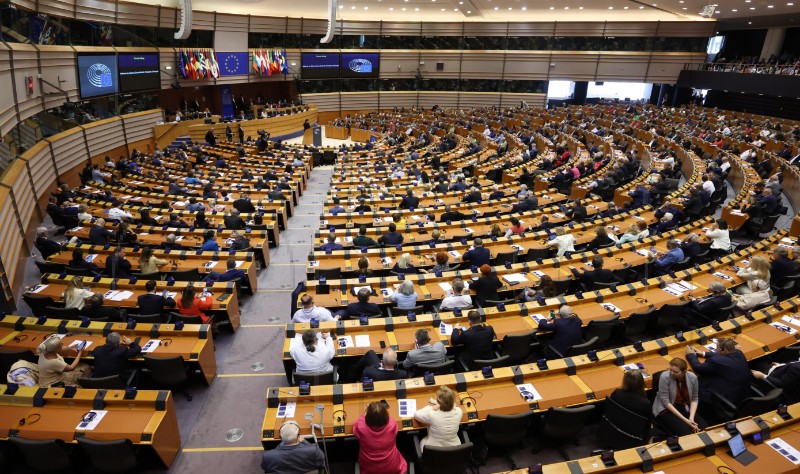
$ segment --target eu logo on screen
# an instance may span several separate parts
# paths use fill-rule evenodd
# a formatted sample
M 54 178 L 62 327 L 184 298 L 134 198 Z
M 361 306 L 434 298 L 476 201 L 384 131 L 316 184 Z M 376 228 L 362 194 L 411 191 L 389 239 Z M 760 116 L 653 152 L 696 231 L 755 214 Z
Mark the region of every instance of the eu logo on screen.
M 357 58 L 349 61 L 349 67 L 353 72 L 360 73 L 371 73 L 373 67 L 372 63 L 368 59 L 362 58 Z
M 99 63 L 95 63 L 88 68 L 87 73 L 87 78 L 90 83 L 91 84 L 96 87 L 113 87 L 111 70 L 105 64 Z

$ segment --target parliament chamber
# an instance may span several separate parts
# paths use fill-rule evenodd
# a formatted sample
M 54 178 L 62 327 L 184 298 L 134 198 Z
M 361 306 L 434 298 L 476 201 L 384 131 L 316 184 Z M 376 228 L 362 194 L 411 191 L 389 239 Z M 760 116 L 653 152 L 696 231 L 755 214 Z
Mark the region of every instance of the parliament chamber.
M 0 371 L 0 472 L 150 472 L 382 473 L 797 472 L 800 461 L 800 214 L 800 115 L 797 11 L 793 3 L 717 5 L 672 0 L 651 4 L 622 0 L 531 3 L 515 0 L 310 0 L 306 2 L 177 0 L 39 1 L 0 2 L 0 84 L 9 91 L 0 101 Z

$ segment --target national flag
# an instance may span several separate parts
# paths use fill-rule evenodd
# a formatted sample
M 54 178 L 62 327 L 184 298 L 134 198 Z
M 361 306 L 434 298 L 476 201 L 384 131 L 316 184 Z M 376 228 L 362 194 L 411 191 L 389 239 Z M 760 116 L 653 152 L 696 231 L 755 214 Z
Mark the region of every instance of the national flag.
M 281 73 L 285 75 L 289 73 L 288 62 L 286 58 L 286 52 L 285 48 L 282 52 L 281 57 L 281 62 L 280 60 L 281 66 Z
M 263 50 L 260 50 L 261 66 L 261 75 L 264 76 L 269 76 L 269 72 L 268 57 L 267 52 Z
M 179 68 L 184 79 L 188 78 L 187 77 L 185 67 L 184 59 L 182 54 L 179 50 L 178 54 Z
M 220 74 L 219 67 L 217 60 L 216 52 L 210 49 L 209 53 L 209 57 L 211 64 L 211 71 L 214 78 L 218 78 Z

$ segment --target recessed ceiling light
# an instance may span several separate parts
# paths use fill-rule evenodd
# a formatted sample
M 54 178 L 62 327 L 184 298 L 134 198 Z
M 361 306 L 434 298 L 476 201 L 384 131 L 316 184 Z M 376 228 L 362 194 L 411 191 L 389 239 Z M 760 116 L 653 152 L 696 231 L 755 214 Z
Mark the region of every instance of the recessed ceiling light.
M 508 9 L 509 11 L 513 9 L 513 7 L 508 7 Z
M 609 6 L 608 8 L 609 10 L 613 10 L 615 8 L 613 6 Z
M 685 3 L 684 0 L 679 0 L 679 2 L 680 4 L 684 4 Z
M 556 8 L 553 6 L 552 6 L 548 9 L 553 10 Z
M 528 7 L 525 6 L 521 7 L 522 12 L 523 11 L 525 11 L 528 9 L 526 8 Z
M 722 12 L 720 10 L 716 10 L 715 12 L 716 14 L 720 14 Z
M 463 1 L 459 1 L 459 5 L 463 5 Z
M 772 5 L 768 5 L 767 8 L 774 8 L 774 6 Z
M 736 9 L 732 9 L 732 12 L 738 12 L 738 10 Z
M 447 10 L 445 8 L 441 8 L 441 12 L 442 10 L 443 12 Z
M 752 25 L 752 22 L 750 21 L 749 20 L 748 25 Z
M 352 6 L 351 9 L 356 9 L 356 6 Z
M 687 10 L 687 7 L 682 7 L 682 10 Z
M 454 12 L 455 10 L 456 12 L 460 10 L 458 8 L 454 8 Z
M 406 11 L 406 8 L 404 7 L 403 6 L 402 11 Z
M 419 11 L 419 8 L 417 7 L 413 10 L 418 11 Z
M 757 8 L 753 7 L 748 8 L 751 10 L 755 10 Z
M 626 6 L 625 5 L 624 10 L 628 10 L 629 8 L 630 7 Z
M 368 6 L 364 6 L 364 10 L 368 10 Z
M 472 13 L 470 9 L 469 11 L 468 9 L 467 14 L 471 14 Z
M 639 6 L 639 9 L 644 9 L 644 6 Z
M 788 6 L 794 6 L 794 3 L 788 2 L 790 3 L 785 4 Z
M 565 6 L 564 8 L 565 10 L 569 10 L 569 6 Z
M 340 5 L 339 8 L 342 9 L 344 8 L 344 5 Z
M 394 7 L 390 7 L 389 9 L 390 11 L 394 11 Z

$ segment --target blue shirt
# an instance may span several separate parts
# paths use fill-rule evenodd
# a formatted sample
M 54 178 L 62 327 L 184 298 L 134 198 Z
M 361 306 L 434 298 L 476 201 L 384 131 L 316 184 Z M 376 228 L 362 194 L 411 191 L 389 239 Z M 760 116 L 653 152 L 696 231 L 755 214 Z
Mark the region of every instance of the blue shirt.
M 207 240 L 202 244 L 201 249 L 201 251 L 218 251 L 220 250 L 219 246 L 215 240 Z
M 660 258 L 655 262 L 657 267 L 663 270 L 667 270 L 675 264 L 683 260 L 684 256 L 683 250 L 679 247 L 669 251 L 669 252 Z
M 391 299 L 397 303 L 397 307 L 406 309 L 415 307 L 418 298 L 416 293 L 410 295 L 406 295 L 397 291 L 392 294 Z

